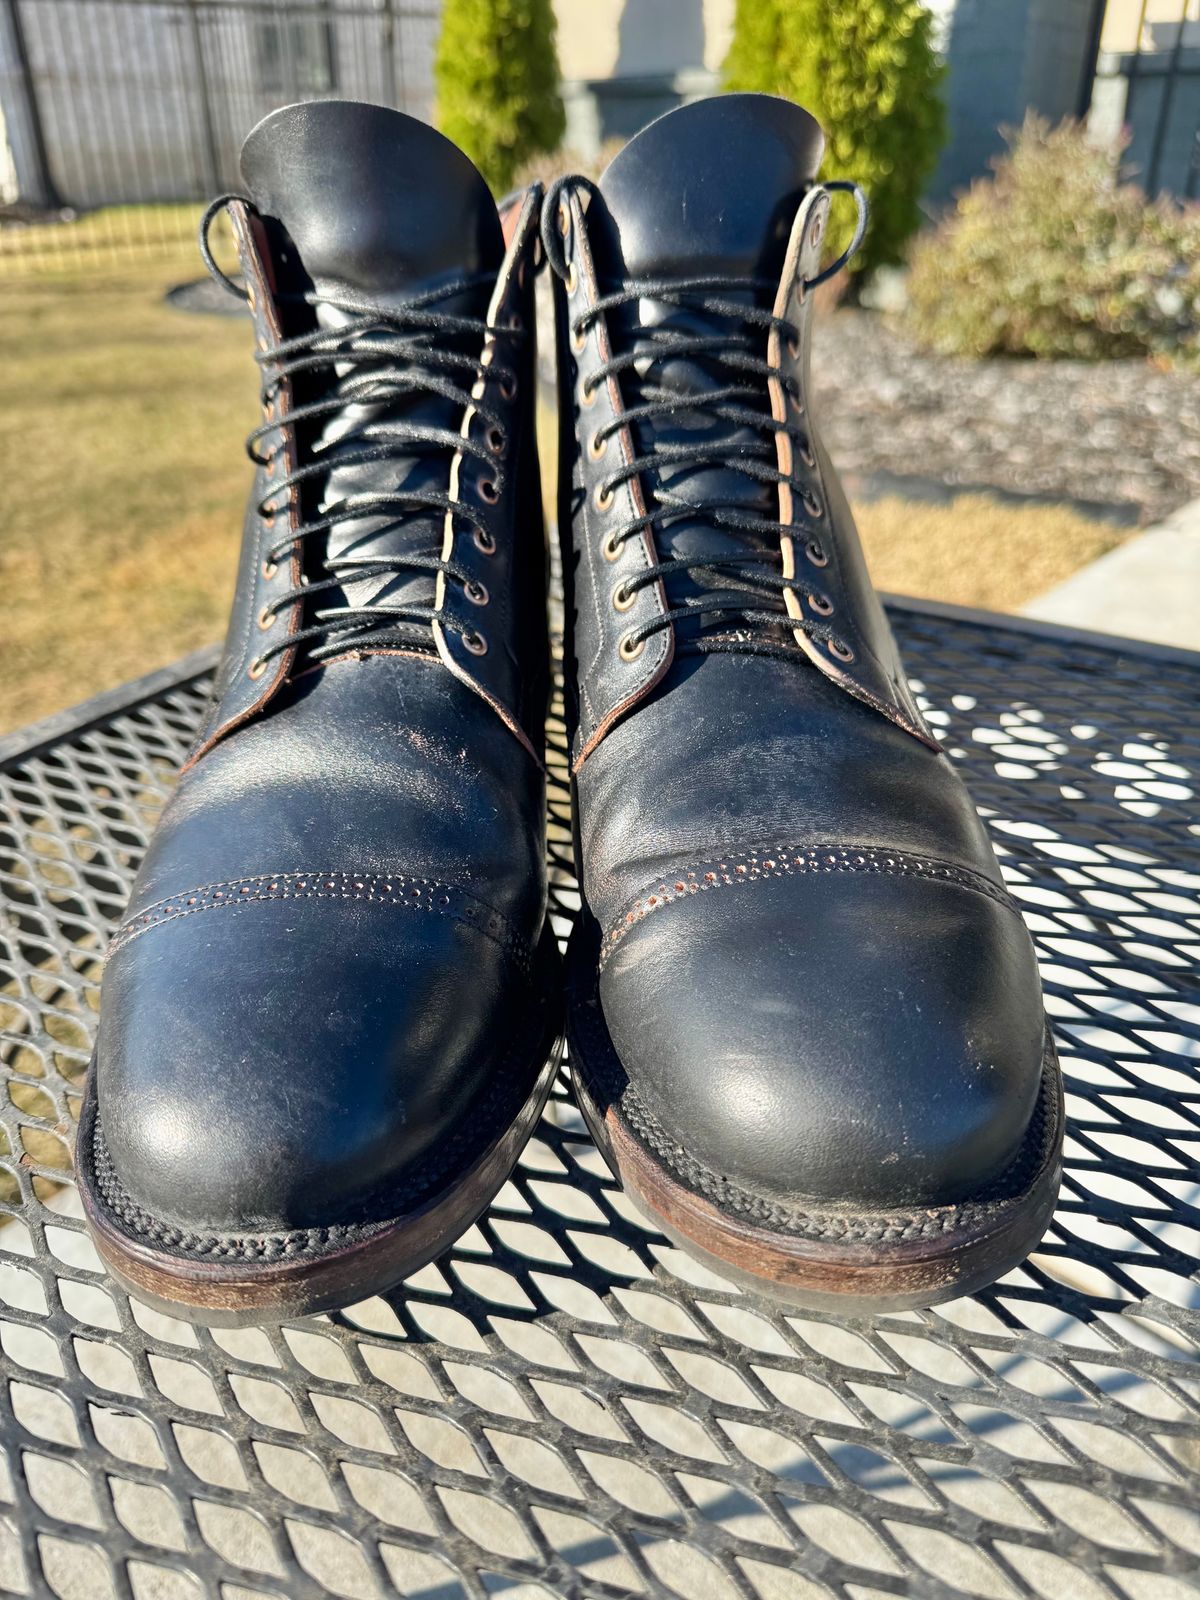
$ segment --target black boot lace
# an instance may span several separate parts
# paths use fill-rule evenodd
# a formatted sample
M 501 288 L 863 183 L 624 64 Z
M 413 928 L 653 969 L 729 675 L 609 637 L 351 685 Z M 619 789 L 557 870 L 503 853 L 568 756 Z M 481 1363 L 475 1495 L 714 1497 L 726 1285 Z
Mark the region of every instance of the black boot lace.
M 583 376 L 584 400 L 611 376 L 620 376 L 625 409 L 591 435 L 587 444 L 598 458 L 607 440 L 628 426 L 634 442 L 634 459 L 613 469 L 596 486 L 602 508 L 622 482 L 642 477 L 647 511 L 612 528 L 604 552 L 614 559 L 626 542 L 649 530 L 654 536 L 681 522 L 701 522 L 730 536 L 728 552 L 676 556 L 650 564 L 623 584 L 613 600 L 622 608 L 641 589 L 668 579 L 668 609 L 623 635 L 622 653 L 632 660 L 652 635 L 673 625 L 692 624 L 677 631 L 677 652 L 753 652 L 793 658 L 803 654 L 792 640 L 797 627 L 845 661 L 849 650 L 827 621 L 835 607 L 816 579 L 784 578 L 780 537 L 799 530 L 768 514 L 764 490 L 775 500 L 780 484 L 789 483 L 812 567 L 828 564 L 815 527 L 823 511 L 814 489 L 795 472 L 786 476 L 778 467 L 776 435 L 791 437 L 793 462 L 812 469 L 815 461 L 800 384 L 768 360 L 768 341 L 775 330 L 795 351 L 801 334 L 795 324 L 772 313 L 778 282 L 751 276 L 675 276 L 652 279 L 627 278 L 573 321 L 570 332 L 577 349 L 600 318 L 643 300 L 671 309 L 661 322 L 638 325 L 634 337 L 608 359 Z M 564 280 L 569 277 L 558 222 L 565 187 L 600 193 L 590 181 L 567 175 L 550 187 L 544 204 L 542 234 L 546 258 Z M 671 488 L 665 479 L 714 468 L 743 480 L 743 494 L 692 498 Z M 807 284 L 810 290 L 840 271 L 858 248 L 865 230 L 868 206 L 859 185 L 837 181 L 823 187 L 855 196 L 859 222 L 848 250 Z M 686 417 L 695 442 L 669 442 L 656 435 L 655 425 Z M 786 590 L 804 589 L 818 618 L 789 616 L 784 598 Z M 767 383 L 778 379 L 790 403 L 786 421 L 773 418 Z M 745 496 L 746 482 L 759 494 Z
M 369 521 L 372 538 L 431 513 L 450 513 L 471 527 L 481 550 L 496 548 L 483 506 L 450 494 L 450 460 L 459 451 L 485 462 L 490 474 L 479 482 L 480 497 L 489 505 L 500 499 L 505 483 L 506 418 L 493 397 L 515 398 L 518 380 L 513 368 L 496 359 L 485 365 L 479 355 L 491 333 L 523 338 L 524 330 L 438 307 L 440 302 L 473 289 L 490 290 L 494 273 L 461 278 L 393 305 L 350 294 L 280 294 L 280 304 L 302 306 L 315 324 L 319 307 L 338 316 L 338 326 L 316 325 L 254 356 L 262 370 L 261 399 L 269 419 L 248 435 L 246 452 L 271 482 L 256 510 L 269 526 L 287 513 L 293 489 L 300 488 L 303 506 L 317 508 L 322 484 L 334 470 L 425 455 L 445 457 L 445 474 L 432 485 L 353 494 L 328 503 L 285 530 L 264 558 L 269 568 L 278 564 L 297 543 L 311 550 L 335 528 Z M 302 601 L 305 608 L 301 628 L 262 650 L 252 668 L 257 675 L 272 658 L 301 645 L 313 663 L 347 652 L 403 647 L 433 650 L 432 623 L 460 632 L 468 648 L 477 648 L 478 634 L 430 600 L 388 597 L 391 581 L 443 574 L 471 595 L 476 586 L 468 569 L 440 555 L 440 521 L 435 546 L 366 559 L 319 549 L 299 584 L 276 596 L 259 619 L 265 629 L 273 616 Z M 471 405 L 483 420 L 482 439 L 405 415 L 414 401 L 437 396 L 460 416 Z M 200 229 L 201 253 L 211 277 L 244 301 L 248 291 L 225 274 L 212 256 L 208 233 L 217 214 L 238 195 L 224 195 L 207 208 Z M 284 456 L 281 422 L 273 419 L 284 382 L 303 388 L 305 403 L 290 406 L 285 423 L 294 427 L 296 463 L 290 471 L 275 471 Z M 352 603 L 345 589 L 382 579 L 379 591 L 366 603 Z M 333 432 L 328 424 L 343 417 L 347 424 Z M 471 392 L 483 380 L 481 397 Z

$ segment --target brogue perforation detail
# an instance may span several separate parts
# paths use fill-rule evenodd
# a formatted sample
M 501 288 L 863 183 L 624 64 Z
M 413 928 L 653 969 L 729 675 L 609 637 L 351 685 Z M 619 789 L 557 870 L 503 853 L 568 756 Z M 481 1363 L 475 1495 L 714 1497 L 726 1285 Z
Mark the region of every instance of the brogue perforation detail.
M 406 907 L 452 918 L 500 945 L 528 978 L 532 965 L 531 952 L 504 916 L 453 884 L 401 873 L 355 873 L 322 871 L 267 874 L 200 886 L 157 902 L 119 926 L 109 947 L 110 955 L 155 927 L 197 913 L 265 901 L 288 900 L 355 900 Z
M 598 955 L 601 970 L 627 932 L 651 914 L 703 891 L 737 886 L 765 879 L 821 873 L 861 873 L 918 878 L 950 884 L 979 893 L 1019 915 L 1017 906 L 1008 893 L 978 872 L 932 857 L 872 847 L 798 847 L 791 846 L 745 854 L 728 853 L 662 878 L 652 890 L 643 893 L 604 934 Z

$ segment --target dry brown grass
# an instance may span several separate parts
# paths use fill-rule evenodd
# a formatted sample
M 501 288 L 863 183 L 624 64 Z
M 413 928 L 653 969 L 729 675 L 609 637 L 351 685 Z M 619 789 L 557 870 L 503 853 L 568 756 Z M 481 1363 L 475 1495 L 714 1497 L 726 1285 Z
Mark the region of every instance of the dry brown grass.
M 174 265 L 149 265 L 112 277 L 66 278 L 6 285 L 0 380 L 0 580 L 7 605 L 0 654 L 0 731 L 85 698 L 219 637 L 224 627 L 249 472 L 241 441 L 256 419 L 256 380 L 245 321 L 183 315 L 162 303 L 167 285 L 196 271 L 190 257 Z M 874 578 L 885 589 L 1004 609 L 1014 607 L 1110 547 L 1118 532 L 1055 507 L 1017 508 L 972 495 L 940 507 L 885 501 L 859 509 Z M 554 484 L 553 416 L 546 407 L 539 419 L 546 483 Z
M 0 727 L 13 727 L 166 662 L 218 636 L 223 628 L 249 471 L 241 441 L 254 422 L 256 386 L 247 325 L 239 321 L 183 315 L 163 304 L 164 289 L 185 274 L 159 265 L 117 278 L 67 279 L 7 286 L 0 382 L 0 528 L 0 577 L 6 601 L 0 680 Z
M 889 497 L 854 508 L 874 583 L 884 591 L 1003 611 L 1012 611 L 1112 548 L 1125 536 L 1122 528 L 1088 519 L 1066 505 L 1014 504 L 980 494 L 963 494 L 944 505 L 915 502 Z

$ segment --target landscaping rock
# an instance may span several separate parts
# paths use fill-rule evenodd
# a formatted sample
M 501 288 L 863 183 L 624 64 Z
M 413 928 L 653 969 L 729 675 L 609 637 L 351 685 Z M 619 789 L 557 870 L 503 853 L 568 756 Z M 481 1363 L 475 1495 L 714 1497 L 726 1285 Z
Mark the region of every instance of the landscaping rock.
M 1077 362 L 941 357 L 918 350 L 895 324 L 874 311 L 842 309 L 817 320 L 814 335 L 814 380 L 823 438 L 840 470 L 853 476 L 915 476 L 970 488 L 990 487 L 1028 495 L 1133 508 L 1141 523 L 1156 522 L 1200 493 L 1200 382 L 1194 374 L 1158 370 L 1142 361 Z

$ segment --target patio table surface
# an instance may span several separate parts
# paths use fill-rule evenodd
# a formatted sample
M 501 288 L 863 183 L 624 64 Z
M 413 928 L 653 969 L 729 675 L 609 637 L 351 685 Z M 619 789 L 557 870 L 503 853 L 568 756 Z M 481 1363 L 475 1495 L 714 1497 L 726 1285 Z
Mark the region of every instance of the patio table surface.
M 681 1596 L 787 1600 L 895 1595 L 1063 1600 L 1183 1600 L 1200 1592 L 1200 656 L 941 607 L 896 601 L 891 618 L 932 727 L 962 767 L 1036 941 L 1068 1089 L 1067 1173 L 1055 1222 L 1034 1256 L 988 1291 L 930 1310 L 855 1320 L 782 1308 L 734 1290 L 647 1228 L 612 1181 L 561 1081 L 512 1182 L 447 1255 L 394 1292 L 330 1316 L 241 1331 L 198 1330 L 133 1302 L 106 1276 L 86 1234 L 71 1176 L 71 1143 L 97 1015 L 103 951 L 208 692 L 211 652 L 0 741 L 0 1440 L 0 1591 L 77 1600 L 361 1596 Z M 576 905 L 561 724 L 552 725 L 550 858 L 554 925 L 565 936 Z

